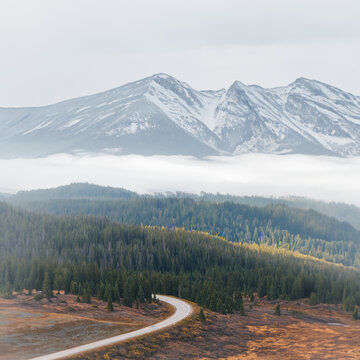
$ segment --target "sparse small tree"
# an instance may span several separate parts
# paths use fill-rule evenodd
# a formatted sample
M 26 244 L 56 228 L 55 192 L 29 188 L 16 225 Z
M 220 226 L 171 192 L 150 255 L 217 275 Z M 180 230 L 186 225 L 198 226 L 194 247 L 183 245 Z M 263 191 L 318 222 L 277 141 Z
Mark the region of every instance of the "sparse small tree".
M 200 309 L 199 318 L 202 323 L 204 323 L 206 322 L 206 318 L 202 308 Z
M 42 293 L 43 297 L 46 297 L 49 301 L 53 295 L 51 287 L 49 274 L 50 273 L 46 272 L 44 278 L 44 280 L 42 286 Z
M 242 303 L 240 306 L 239 312 L 240 310 L 240 315 L 243 316 L 245 316 L 245 311 L 244 306 Z
M 13 297 L 13 289 L 10 283 L 11 282 L 7 282 L 4 289 L 3 294 L 4 292 L 4 298 L 8 298 L 9 299 Z
M 275 309 L 275 315 L 280 316 L 281 314 L 280 304 L 277 304 L 276 308 Z
M 358 306 L 355 306 L 353 311 L 352 316 L 354 320 L 359 320 L 359 315 Z
M 110 311 L 114 311 L 113 303 L 112 302 L 112 298 L 110 294 L 108 298 L 107 309 Z
M 90 304 L 91 302 L 91 289 L 89 285 L 84 290 L 83 302 Z
M 310 296 L 308 301 L 310 305 L 314 305 L 319 304 L 320 301 L 318 296 L 315 292 L 311 292 Z

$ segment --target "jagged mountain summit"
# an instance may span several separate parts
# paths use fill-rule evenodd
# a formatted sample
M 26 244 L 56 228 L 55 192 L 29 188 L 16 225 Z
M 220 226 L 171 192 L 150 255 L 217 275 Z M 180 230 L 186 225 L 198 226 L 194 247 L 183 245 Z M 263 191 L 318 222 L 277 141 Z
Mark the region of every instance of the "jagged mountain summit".
M 318 81 L 300 78 L 287 86 L 269 89 L 254 85 L 247 86 L 236 80 L 227 90 L 209 91 L 197 91 L 185 83 L 165 74 L 157 74 L 102 93 L 69 100 L 43 107 L 25 108 L 0 108 L 0 157 L 33 156 L 44 156 L 57 153 L 106 152 L 119 154 L 168 155 L 191 155 L 199 157 L 224 154 L 231 155 L 250 152 L 320 154 L 340 156 L 360 156 L 360 97 L 348 93 Z

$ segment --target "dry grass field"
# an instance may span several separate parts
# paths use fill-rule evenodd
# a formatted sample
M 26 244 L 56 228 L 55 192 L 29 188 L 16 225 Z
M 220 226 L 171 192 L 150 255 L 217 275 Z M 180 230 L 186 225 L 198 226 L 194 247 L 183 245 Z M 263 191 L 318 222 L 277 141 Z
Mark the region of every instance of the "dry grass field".
M 275 304 L 268 302 L 259 302 L 250 310 L 250 303 L 246 303 L 246 317 L 238 314 L 223 315 L 205 311 L 207 321 L 203 324 L 198 318 L 199 311 L 197 307 L 192 318 L 185 320 L 182 324 L 156 334 L 77 357 L 78 360 L 119 359 L 141 359 L 164 360 L 193 359 L 265 359 L 269 360 L 288 359 L 294 360 L 301 359 L 360 359 L 360 321 L 354 321 L 349 313 L 344 312 L 339 306 L 329 305 L 308 306 L 305 302 L 287 302 L 281 301 L 281 317 L 274 314 Z
M 114 312 L 106 310 L 106 303 L 92 299 L 92 304 L 76 303 L 76 296 L 66 295 L 59 295 L 50 302 L 45 299 L 37 301 L 30 296 L 21 295 L 9 300 L 0 299 L 0 359 L 8 360 L 13 359 L 20 360 L 57 351 L 98 340 L 141 328 L 159 321 L 163 318 L 168 316 L 171 311 L 166 305 L 160 306 L 154 304 L 143 306 L 138 309 L 132 309 L 114 304 Z
M 360 359 L 360 321 L 354 321 L 349 313 L 344 312 L 339 306 L 331 305 L 309 306 L 306 301 L 294 302 L 281 301 L 281 316 L 274 315 L 275 303 L 258 300 L 255 305 L 245 302 L 246 316 L 218 314 L 205 310 L 206 322 L 202 323 L 199 319 L 199 309 L 196 305 L 193 315 L 180 324 L 160 332 L 75 357 L 82 360 L 145 359 L 161 360 L 182 359 L 277 359 Z M 93 299 L 91 304 L 76 303 L 76 297 L 69 295 L 58 295 L 51 303 L 46 300 L 36 301 L 28 296 L 19 296 L 15 299 L 8 300 L 0 299 L 0 359 L 22 359 L 63 349 L 139 328 L 151 324 L 169 316 L 171 310 L 165 305 L 161 306 L 153 304 L 136 309 L 115 305 L 115 312 L 106 311 L 106 303 Z

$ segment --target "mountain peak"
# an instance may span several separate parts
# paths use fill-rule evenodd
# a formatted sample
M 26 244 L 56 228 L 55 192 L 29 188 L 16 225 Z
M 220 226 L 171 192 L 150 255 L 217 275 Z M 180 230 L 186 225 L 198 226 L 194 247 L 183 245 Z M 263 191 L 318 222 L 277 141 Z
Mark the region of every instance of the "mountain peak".
M 307 78 L 303 77 L 300 77 L 296 79 L 293 83 L 299 84 L 312 82 L 315 80 L 311 80 Z
M 165 73 L 159 73 L 105 92 L 39 108 L 0 109 L 0 156 L 42 156 L 63 152 L 114 152 L 119 154 L 170 155 L 179 154 L 201 156 L 227 153 L 234 154 L 246 152 L 328 154 L 343 156 L 360 155 L 360 98 L 318 81 L 300 77 L 289 85 L 279 88 L 265 88 L 236 81 L 225 91 L 197 91 L 187 84 Z
M 150 78 L 158 80 L 174 80 L 178 81 L 178 80 L 174 78 L 174 77 L 168 74 L 164 73 L 157 73 L 152 75 L 151 74 Z

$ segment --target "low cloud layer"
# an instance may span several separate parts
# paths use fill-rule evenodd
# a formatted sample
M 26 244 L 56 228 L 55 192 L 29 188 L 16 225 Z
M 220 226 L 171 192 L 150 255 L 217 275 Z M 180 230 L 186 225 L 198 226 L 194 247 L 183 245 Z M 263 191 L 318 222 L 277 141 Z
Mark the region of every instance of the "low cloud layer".
M 134 155 L 117 157 L 108 155 L 84 156 L 58 155 L 40 159 L 22 159 L 0 160 L 0 191 L 14 192 L 20 190 L 55 187 L 73 182 L 86 182 L 117 187 L 122 187 L 142 193 L 173 191 L 225 193 L 240 195 L 280 196 L 293 195 L 303 196 L 330 201 L 340 201 L 360 205 L 360 158 L 346 159 L 327 157 L 314 157 L 298 155 L 279 156 L 275 155 L 252 154 L 233 157 L 215 157 L 202 160 L 179 156 L 159 156 L 147 157 Z

